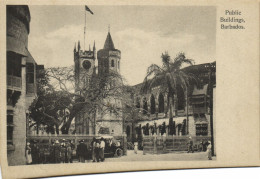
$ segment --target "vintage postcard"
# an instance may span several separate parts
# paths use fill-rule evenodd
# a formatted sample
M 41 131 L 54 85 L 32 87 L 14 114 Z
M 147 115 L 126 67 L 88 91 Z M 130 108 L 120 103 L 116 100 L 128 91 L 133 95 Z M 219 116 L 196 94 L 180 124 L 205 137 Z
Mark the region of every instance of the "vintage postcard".
M 56 0 L 40 1 L 10 1 L 1 1 L 1 44 L 1 76 L 0 90 L 1 100 L 1 164 L 3 178 L 22 178 L 97 173 L 167 169 L 260 166 L 259 115 L 259 22 L 260 4 L 257 0 L 253 1 L 240 0 L 236 1 L 147 1 L 60 1 Z

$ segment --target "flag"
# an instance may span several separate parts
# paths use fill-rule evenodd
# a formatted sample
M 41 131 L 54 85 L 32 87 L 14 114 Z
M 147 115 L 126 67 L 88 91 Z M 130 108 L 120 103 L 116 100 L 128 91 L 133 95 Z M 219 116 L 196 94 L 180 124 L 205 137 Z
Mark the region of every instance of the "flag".
M 85 5 L 85 10 L 89 12 L 93 15 L 94 13 L 88 8 L 89 7 Z

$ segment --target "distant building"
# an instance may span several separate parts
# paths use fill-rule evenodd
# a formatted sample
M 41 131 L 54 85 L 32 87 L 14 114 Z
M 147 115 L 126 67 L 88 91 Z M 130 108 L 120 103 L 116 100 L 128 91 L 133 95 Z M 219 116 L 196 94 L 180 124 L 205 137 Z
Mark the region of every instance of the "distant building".
M 109 31 L 103 48 L 97 52 L 98 67 L 95 66 L 96 54 L 95 42 L 92 51 L 89 46 L 89 51 L 82 51 L 79 41 L 78 44 L 78 48 L 74 47 L 74 54 L 75 76 L 76 78 L 75 83 L 75 87 L 76 93 L 81 93 L 82 89 L 89 88 L 91 78 L 95 75 L 99 75 L 100 77 L 108 75 L 111 72 L 116 72 L 120 73 L 120 64 L 121 54 L 120 50 L 116 49 L 113 42 L 110 32 Z M 87 105 L 75 118 L 75 124 L 76 134 L 108 134 L 121 135 L 123 132 L 123 126 L 122 115 L 116 115 L 111 112 L 103 112 L 99 110 L 95 112 L 89 112 Z M 119 108 L 121 105 L 121 99 L 116 99 L 107 97 L 102 100 L 108 105 L 117 105 Z M 122 82 L 116 78 L 110 82 L 110 86 L 114 86 L 118 85 Z M 97 68 L 98 74 L 96 71 Z
M 25 157 L 26 135 L 28 128 L 27 116 L 28 114 L 28 108 L 33 100 L 36 96 L 37 89 L 36 86 L 37 71 L 43 69 L 43 65 L 38 66 L 28 50 L 28 35 L 30 31 L 30 18 L 31 20 L 30 12 L 28 6 L 14 5 L 7 5 L 7 34 L 6 38 L 7 44 L 6 54 L 7 72 L 7 149 L 8 165 L 21 165 L 26 164 Z

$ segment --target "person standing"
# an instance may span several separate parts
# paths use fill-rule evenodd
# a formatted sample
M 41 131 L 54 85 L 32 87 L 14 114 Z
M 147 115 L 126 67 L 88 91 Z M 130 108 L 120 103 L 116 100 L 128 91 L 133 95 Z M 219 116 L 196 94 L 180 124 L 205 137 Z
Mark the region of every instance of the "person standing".
M 27 165 L 30 165 L 32 162 L 31 149 L 29 141 L 26 146 L 25 152 L 26 162 Z
M 93 162 L 96 162 L 95 150 L 96 140 L 94 136 L 93 139 L 91 143 L 92 154 L 92 158 Z
M 72 150 L 71 143 L 67 141 L 66 145 L 67 147 L 67 159 L 68 163 L 72 163 Z
M 60 163 L 61 149 L 60 144 L 58 140 L 56 140 L 53 148 L 54 159 L 54 163 Z
M 33 141 L 33 144 L 31 148 L 32 162 L 32 164 L 38 164 L 39 162 L 39 149 L 37 143 L 37 141 Z
M 191 136 L 189 137 L 188 148 L 188 152 L 186 153 L 193 152 L 191 153 L 195 152 L 193 150 L 193 141 Z
M 207 152 L 208 156 L 208 160 L 212 160 L 212 151 L 211 150 L 212 146 L 210 141 L 208 141 Z
M 65 139 L 63 139 L 61 145 L 60 149 L 61 153 L 61 163 L 65 163 L 66 157 L 66 151 L 67 153 L 66 149 L 67 151 L 65 143 Z
M 138 148 L 138 142 L 134 142 L 134 150 L 135 154 L 137 154 Z
M 103 137 L 101 138 L 100 147 L 100 158 L 102 162 L 105 160 L 104 154 L 105 146 L 105 141 Z
M 77 147 L 77 148 L 76 152 L 79 159 L 79 162 L 84 163 L 85 163 L 85 157 L 87 153 L 87 147 L 84 143 L 84 140 L 81 140 Z
M 97 139 L 96 139 L 94 151 L 95 153 L 95 158 L 98 163 L 100 159 L 100 141 Z

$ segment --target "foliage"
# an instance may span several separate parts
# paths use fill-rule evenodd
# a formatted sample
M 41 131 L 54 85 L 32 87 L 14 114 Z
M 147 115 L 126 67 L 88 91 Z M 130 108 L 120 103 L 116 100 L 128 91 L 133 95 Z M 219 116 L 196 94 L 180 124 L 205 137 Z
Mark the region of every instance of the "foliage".
M 50 68 L 45 70 L 45 78 L 44 83 L 38 83 L 38 97 L 35 99 L 30 108 L 30 117 L 38 124 L 48 125 L 49 131 L 53 131 L 51 127 L 56 126 L 56 133 L 59 134 L 59 127 L 63 134 L 67 134 L 69 130 L 72 121 L 79 112 L 86 109 L 88 114 L 95 114 L 97 110 L 102 113 L 111 112 L 117 115 L 121 115 L 121 105 L 118 105 L 112 102 L 122 98 L 123 88 L 122 77 L 117 73 L 111 72 L 106 75 L 98 75 L 94 73 L 90 76 L 84 73 L 78 81 L 82 81 L 87 78 L 89 78 L 88 85 L 84 86 L 76 85 L 78 82 L 75 77 L 73 66 L 67 67 Z M 95 120 L 92 117 L 91 120 Z
M 142 86 L 141 91 L 143 93 L 151 92 L 151 90 L 155 87 L 159 86 L 161 91 L 164 93 L 167 93 L 169 97 L 168 100 L 172 99 L 174 93 L 177 94 L 177 90 L 178 86 L 182 88 L 184 90 L 188 90 L 188 87 L 192 85 L 191 84 L 195 82 L 197 83 L 197 79 L 195 75 L 191 73 L 187 72 L 184 72 L 184 71 L 180 69 L 185 65 L 193 65 L 193 62 L 194 63 L 192 59 L 188 59 L 186 58 L 184 53 L 179 53 L 174 60 L 172 60 L 167 52 L 166 52 L 161 56 L 162 62 L 162 66 L 161 66 L 154 64 L 150 65 L 147 70 L 147 73 Z M 171 105 L 172 101 L 168 103 Z

